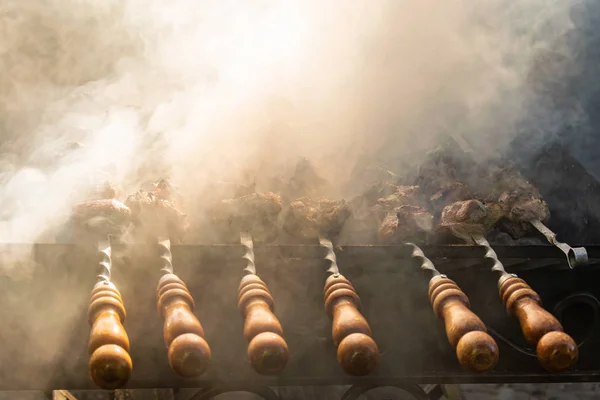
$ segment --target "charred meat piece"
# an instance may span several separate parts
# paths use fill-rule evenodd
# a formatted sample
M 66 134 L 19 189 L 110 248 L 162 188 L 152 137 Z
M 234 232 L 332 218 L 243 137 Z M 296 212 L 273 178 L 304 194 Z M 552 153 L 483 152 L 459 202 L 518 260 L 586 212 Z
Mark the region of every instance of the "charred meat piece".
M 351 210 L 349 204 L 343 200 L 331 200 L 325 199 L 315 200 L 308 198 L 301 198 L 292 202 L 289 207 L 284 213 L 282 217 L 282 227 L 285 232 L 294 237 L 306 240 L 315 240 L 322 235 L 330 238 L 335 237 L 340 233 L 346 221 L 351 216 Z
M 138 240 L 154 242 L 160 237 L 166 237 L 175 243 L 180 243 L 183 239 L 188 226 L 187 216 L 176 208 L 173 202 L 165 198 L 158 197 L 162 193 L 148 192 L 141 190 L 128 197 L 125 204 L 131 209 L 133 228 L 133 234 Z M 161 195 L 165 195 L 164 191 Z
M 442 183 L 434 194 L 430 196 L 430 202 L 434 210 L 441 211 L 447 205 L 455 202 L 468 200 L 473 198 L 473 195 L 464 183 L 457 181 L 451 181 L 453 182 Z
M 122 236 L 129 227 L 131 220 L 131 211 L 126 205 L 115 199 L 101 199 L 79 203 L 73 207 L 73 211 L 68 225 L 74 230 L 73 233 L 76 238 L 84 241 L 89 240 L 94 241 L 106 239 L 110 235 L 118 237 Z
M 403 205 L 389 212 L 380 225 L 378 235 L 380 240 L 387 243 L 396 242 L 402 243 L 409 239 L 421 239 L 431 231 L 433 226 L 433 216 L 426 210 L 417 206 L 407 205 Z
M 537 220 L 544 222 L 549 219 L 550 213 L 547 205 L 537 188 L 525 179 L 513 165 L 508 167 L 496 170 L 492 172 L 491 177 L 495 185 L 486 199 L 491 202 L 496 202 L 501 205 L 505 213 L 502 220 L 499 225 L 500 229 L 508 233 L 515 238 L 524 237 L 534 229 L 528 221 Z
M 482 203 L 477 200 L 466 200 L 452 203 L 444 208 L 442 214 L 439 224 L 440 231 L 445 234 L 449 234 L 462 239 L 468 242 L 472 242 L 471 236 L 476 235 L 485 235 L 493 220 L 488 214 L 488 210 Z
M 355 198 L 351 204 L 354 216 L 359 219 L 371 218 L 374 216 L 380 219 L 378 223 L 391 211 L 395 208 L 405 205 L 418 205 L 420 202 L 420 192 L 418 186 L 400 186 L 382 182 L 374 185 L 362 195 Z
M 401 186 L 381 182 L 372 186 L 366 193 L 354 199 L 352 203 L 355 220 L 360 220 L 363 224 L 362 230 L 376 231 L 370 236 L 386 243 L 401 242 L 410 238 L 421 239 L 431 230 L 433 217 L 428 211 L 420 206 L 422 202 L 420 188 L 416 186 Z
M 441 213 L 445 206 L 455 202 L 468 200 L 474 198 L 473 194 L 468 188 L 459 178 L 460 161 L 455 157 L 447 153 L 442 150 L 438 150 L 430 154 L 427 159 L 419 168 L 415 183 L 420 186 L 422 191 L 428 198 L 434 212 Z
M 237 198 L 227 199 L 221 201 L 212 209 L 214 226 L 222 240 L 229 242 L 239 242 L 241 232 L 248 232 L 256 243 L 268 243 L 274 241 L 277 237 L 277 218 L 282 209 L 282 201 L 279 195 L 269 192 L 264 193 L 254 193 Z

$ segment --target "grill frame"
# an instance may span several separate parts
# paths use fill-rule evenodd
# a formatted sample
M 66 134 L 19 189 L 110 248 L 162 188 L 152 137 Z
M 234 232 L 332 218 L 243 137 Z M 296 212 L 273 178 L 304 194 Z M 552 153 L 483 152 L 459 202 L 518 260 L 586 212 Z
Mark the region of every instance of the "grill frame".
M 331 323 L 323 312 L 322 292 L 327 266 L 320 246 L 292 245 L 255 246 L 257 272 L 269 286 L 275 299 L 275 313 L 281 321 L 292 357 L 283 374 L 277 377 L 260 377 L 247 365 L 241 318 L 235 304 L 237 286 L 245 265 L 242 259 L 243 247 L 238 245 L 174 245 L 172 249 L 175 272 L 186 282 L 196 301 L 196 312 L 206 331 L 206 337 L 213 351 L 213 364 L 201 379 L 181 379 L 169 370 L 162 338 L 162 321 L 156 313 L 155 287 L 160 276 L 157 246 L 118 245 L 113 248 L 114 280 L 122 294 L 128 314 L 125 325 L 131 341 L 134 371 L 127 388 L 190 388 L 214 386 L 283 386 L 344 385 L 385 386 L 435 383 L 566 382 L 600 381 L 600 362 L 593 355 L 600 351 L 600 335 L 592 335 L 580 349 L 580 360 L 575 370 L 559 374 L 546 373 L 533 358 L 524 355 L 497 339 L 500 349 L 500 362 L 493 372 L 476 376 L 461 370 L 446 339 L 442 322 L 435 318 L 427 297 L 428 275 L 411 262 L 409 246 L 347 246 L 337 252 L 341 272 L 352 280 L 362 299 L 364 313 L 382 350 L 381 366 L 374 375 L 358 378 L 345 375 L 335 360 L 335 350 L 330 335 Z M 15 244 L 0 246 L 2 256 L 30 251 L 37 265 L 26 278 L 0 277 L 0 286 L 6 295 L 0 301 L 1 333 L 9 350 L 0 356 L 0 361 L 13 367 L 0 378 L 0 390 L 93 389 L 87 373 L 87 342 L 89 331 L 86 315 L 90 292 L 98 272 L 98 256 L 94 248 L 63 244 Z M 590 259 L 589 265 L 570 270 L 561 251 L 551 246 L 493 246 L 509 272 L 517 273 L 539 293 L 546 308 L 551 311 L 561 300 L 576 293 L 588 293 L 596 299 L 600 298 L 600 290 L 593 287 L 600 277 L 600 245 L 586 246 Z M 421 246 L 441 272 L 457 282 L 469 297 L 474 311 L 490 326 L 519 345 L 524 345 L 517 323 L 506 315 L 497 292 L 496 275 L 489 272 L 480 246 Z

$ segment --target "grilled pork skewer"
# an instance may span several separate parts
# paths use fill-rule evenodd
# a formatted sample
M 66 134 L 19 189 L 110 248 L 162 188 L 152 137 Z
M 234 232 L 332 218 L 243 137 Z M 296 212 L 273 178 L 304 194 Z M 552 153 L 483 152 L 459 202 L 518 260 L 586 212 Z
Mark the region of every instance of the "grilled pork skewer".
M 101 259 L 100 265 L 102 270 L 92 291 L 88 311 L 88 321 L 91 327 L 88 348 L 90 357 L 88 365 L 90 377 L 95 384 L 104 389 L 117 389 L 125 385 L 129 379 L 132 371 L 132 361 L 129 354 L 130 342 L 123 325 L 126 317 L 126 312 L 120 292 L 111 280 L 112 261 L 111 256 L 111 237 L 119 238 L 129 228 L 132 212 L 122 203 L 115 199 L 116 192 L 110 183 L 106 182 L 101 189 L 90 193 L 91 200 L 74 205 L 70 221 L 70 227 L 76 239 L 85 242 L 96 242 Z
M 345 223 L 352 213 L 349 205 L 345 200 L 314 199 L 303 197 L 291 202 L 288 208 L 282 212 L 281 217 L 282 230 L 294 238 L 307 242 L 314 241 L 314 238 L 323 235 L 327 237 L 335 237 L 340 233 Z
M 441 223 L 450 229 L 453 233 L 467 242 L 480 245 L 486 248 L 485 258 L 493 262 L 492 269 L 500 274 L 499 283 L 500 296 L 508 313 L 516 317 L 519 321 L 523 334 L 530 345 L 536 348 L 537 357 L 543 367 L 551 372 L 557 372 L 565 370 L 573 366 L 578 359 L 578 350 L 577 346 L 571 337 L 565 333 L 559 321 L 542 307 L 539 295 L 528 286 L 524 281 L 513 274 L 508 274 L 494 251 L 485 238 L 486 226 L 489 216 L 485 207 L 475 200 L 470 200 L 480 204 L 461 204 L 466 202 L 461 202 L 447 206 L 442 215 Z
M 570 268 L 587 263 L 588 257 L 586 249 L 582 247 L 573 248 L 567 244 L 556 240 L 556 235 L 543 223 L 550 218 L 550 212 L 546 203 L 537 189 L 521 175 L 515 167 L 510 166 L 492 173 L 492 180 L 494 184 L 492 192 L 488 195 L 487 199 L 497 203 L 504 210 L 505 222 L 500 225 L 514 237 L 524 236 L 531 226 L 544 235 L 549 242 L 565 253 Z
M 413 248 L 412 257 L 420 262 L 420 267 L 424 270 L 430 271 L 432 275 L 429 285 L 429 295 L 435 314 L 445 322 L 447 336 L 451 346 L 455 349 L 459 363 L 466 369 L 475 372 L 483 372 L 492 369 L 498 360 L 498 348 L 496 343 L 486 332 L 485 324 L 469 309 L 469 299 L 455 283 L 437 271 L 433 264 L 414 243 L 406 243 Z M 401 242 L 430 233 L 433 223 L 433 216 L 420 206 L 421 198 L 418 194 L 419 189 L 416 185 L 411 187 L 397 187 L 387 196 L 379 198 L 370 215 L 388 213 L 384 219 L 378 218 L 380 240 L 392 239 L 397 242 Z M 385 237 L 382 232 L 388 233 Z
M 159 232 L 164 232 L 164 236 L 169 238 L 173 243 L 180 243 L 183 239 L 188 227 L 188 223 L 187 216 L 177 208 L 175 190 L 169 182 L 163 179 L 158 182 L 152 191 L 148 191 L 141 190 L 129 196 L 125 203 L 131 210 L 133 229 L 133 236 L 139 241 L 151 243 L 155 243 Z
M 111 281 L 111 249 L 109 240 L 99 242 L 98 251 L 103 257 L 101 263 L 102 271 L 98 278 L 98 282 L 92 290 L 88 315 L 89 323 L 91 327 L 88 350 L 90 356 L 89 363 L 89 373 L 92 380 L 95 384 L 103 389 L 112 390 L 117 389 L 125 385 L 129 379 L 132 371 L 132 361 L 129 354 L 130 346 L 129 339 L 123 325 L 126 315 L 126 311 L 119 291 Z
M 472 372 L 484 372 L 493 368 L 497 363 L 499 356 L 498 346 L 494 340 L 487 332 L 485 325 L 481 320 L 470 308 L 469 299 L 456 283 L 440 273 L 419 247 L 411 243 L 406 243 L 413 248 L 412 257 L 420 262 L 421 269 L 431 272 L 432 276 L 429 282 L 429 296 L 435 314 L 444 321 L 447 337 L 451 346 L 455 349 L 457 358 L 462 367 Z
M 244 319 L 244 336 L 248 342 L 248 356 L 250 363 L 257 373 L 264 375 L 275 375 L 283 370 L 289 359 L 289 352 L 287 344 L 283 336 L 283 330 L 279 321 L 273 312 L 274 308 L 274 300 L 266 284 L 257 276 L 254 260 L 253 242 L 251 236 L 245 232 L 240 235 L 242 245 L 247 249 L 243 258 L 248 261 L 244 271 L 245 275 L 241 280 L 238 291 L 238 307 Z
M 282 201 L 279 195 L 269 192 L 264 193 L 252 193 L 236 198 L 226 199 L 222 200 L 215 205 L 211 211 L 212 219 L 215 230 L 223 241 L 232 243 L 238 241 L 240 236 L 240 232 L 249 232 L 252 236 L 253 240 L 259 243 L 268 243 L 273 242 L 278 236 L 277 219 L 282 209 Z
M 379 183 L 374 185 L 362 195 L 355 198 L 352 202 L 354 218 L 363 222 L 369 230 L 377 230 L 377 239 L 384 243 L 402 243 L 409 238 L 413 240 L 423 240 L 431 233 L 433 226 L 433 216 L 422 205 L 422 194 L 418 186 L 399 186 L 387 183 Z
M 161 270 L 164 274 L 159 281 L 156 292 L 157 296 L 157 306 L 158 312 L 164 320 L 163 336 L 165 344 L 168 349 L 168 358 L 170 366 L 175 373 L 187 378 L 196 377 L 204 373 L 209 364 L 211 356 L 211 350 L 204 337 L 204 330 L 199 320 L 194 314 L 195 302 L 185 283 L 173 272 L 172 258 L 169 239 L 158 239 L 159 247 L 161 251 Z
M 283 330 L 280 323 L 273 312 L 274 306 L 274 301 L 267 286 L 257 275 L 254 261 L 253 240 L 256 236 L 262 243 L 274 241 L 278 235 L 277 218 L 282 209 L 282 204 L 280 196 L 267 191 L 266 193 L 252 193 L 233 199 L 222 200 L 213 208 L 213 221 L 221 236 L 230 242 L 233 235 L 237 234 L 246 251 L 243 257 L 247 262 L 238 290 L 238 307 L 244 319 L 244 336 L 248 343 L 248 358 L 251 365 L 256 372 L 263 375 L 274 375 L 280 373 L 285 367 L 289 359 L 289 352 L 287 344 L 283 336 Z
M 325 259 L 331 263 L 326 273 L 330 274 L 326 281 L 324 289 L 325 310 L 332 320 L 332 336 L 337 348 L 337 356 L 338 362 L 347 373 L 357 376 L 369 375 L 377 366 L 379 361 L 379 348 L 371 336 L 372 334 L 370 326 L 360 311 L 360 298 L 349 280 L 340 274 L 332 244 L 330 240 L 320 237 L 320 244 L 328 250 Z
M 120 239 L 130 226 L 131 220 L 131 210 L 124 204 L 116 199 L 117 192 L 113 185 L 109 182 L 105 182 L 101 187 L 90 192 L 88 200 L 74 205 L 68 225 L 71 231 L 71 235 L 76 241 L 91 242 L 97 243 L 106 240 L 107 234 L 114 239 Z
M 171 369 L 180 376 L 188 378 L 200 376 L 208 367 L 211 357 L 211 350 L 205 339 L 203 327 L 194 313 L 195 302 L 185 283 L 174 273 L 172 261 L 171 241 L 181 242 L 187 229 L 187 216 L 176 207 L 176 201 L 179 196 L 168 180 L 161 179 L 154 185 L 154 189 L 148 192 L 141 190 L 128 197 L 126 203 L 132 208 L 133 236 L 138 240 L 146 242 L 157 243 L 160 250 L 161 270 L 163 275 L 159 280 L 156 291 L 158 313 L 164 321 L 163 334 L 165 345 L 168 349 L 168 359 Z

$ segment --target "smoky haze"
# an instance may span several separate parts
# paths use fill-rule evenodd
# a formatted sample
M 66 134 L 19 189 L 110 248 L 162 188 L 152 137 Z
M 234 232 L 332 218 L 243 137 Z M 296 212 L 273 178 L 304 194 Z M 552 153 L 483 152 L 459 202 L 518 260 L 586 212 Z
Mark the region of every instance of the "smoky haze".
M 53 241 L 46 233 L 64 221 L 73 202 L 84 197 L 82 193 L 109 174 L 121 190 L 121 198 L 148 182 L 166 176 L 174 182 L 196 213 L 202 211 L 207 185 L 215 180 L 236 181 L 257 180 L 258 189 L 267 189 L 270 178 L 291 173 L 298 157 L 308 157 L 325 178 L 341 185 L 359 160 L 393 162 L 397 167 L 413 163 L 445 135 L 459 136 L 483 160 L 503 153 L 516 133 L 515 126 L 533 107 L 542 119 L 548 114 L 546 108 L 532 102 L 527 83 L 532 60 L 537 50 L 551 45 L 569 27 L 568 2 L 491 0 L 484 2 L 413 0 L 359 1 L 290 1 L 108 0 L 103 2 L 66 0 L 4 0 L 0 6 L 0 65 L 1 203 L 0 240 L 6 242 Z M 540 133 L 535 145 L 541 144 L 546 133 Z
M 530 92 L 531 69 L 539 50 L 554 46 L 568 60 L 555 66 L 553 77 L 570 68 L 568 49 L 558 46 L 557 38 L 572 27 L 568 11 L 571 1 L 531 0 L 442 1 L 426 0 L 102 0 L 1 0 L 0 9 L 0 243 L 54 242 L 56 230 L 67 218 L 73 204 L 83 199 L 88 191 L 108 177 L 120 188 L 120 200 L 151 181 L 169 177 L 186 200 L 185 211 L 196 222 L 208 201 L 210 184 L 217 181 L 249 183 L 256 180 L 258 190 L 269 190 L 275 178 L 289 179 L 300 156 L 310 160 L 325 179 L 341 190 L 356 165 L 390 164 L 398 175 L 418 162 L 425 152 L 450 136 L 469 147 L 480 162 L 503 155 L 518 132 L 516 127 L 533 114 L 544 128 L 527 142 L 531 153 L 554 133 L 552 106 Z M 30 352 L 38 371 L 47 371 L 69 344 L 73 326 L 81 327 L 88 292 L 76 299 L 72 283 L 82 284 L 78 277 L 58 277 L 68 289 L 50 291 L 47 282 L 36 281 L 20 290 L 5 290 L 6 327 L 20 326 L 9 333 L 15 341 L 39 344 Z M 1 272 L 25 281 L 35 267 L 28 247 L 0 251 Z M 221 283 L 214 282 L 214 291 L 224 303 L 228 295 Z M 140 288 L 129 304 L 145 304 L 138 296 L 154 294 Z M 130 337 L 137 346 L 146 338 Z M 286 304 L 295 304 L 299 299 L 290 297 Z M 285 311 L 286 301 L 277 303 Z

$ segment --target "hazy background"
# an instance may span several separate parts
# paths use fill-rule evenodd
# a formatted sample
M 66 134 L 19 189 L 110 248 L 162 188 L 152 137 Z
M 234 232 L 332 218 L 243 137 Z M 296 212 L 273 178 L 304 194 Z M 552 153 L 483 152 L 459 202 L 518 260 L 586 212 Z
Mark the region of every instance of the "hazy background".
M 461 137 L 482 161 L 504 154 L 518 132 L 527 131 L 526 153 L 539 148 L 548 136 L 555 136 L 565 115 L 556 113 L 555 95 L 546 92 L 547 81 L 556 82 L 576 70 L 571 46 L 560 39 L 573 29 L 571 10 L 576 1 L 529 0 L 472 2 L 459 0 L 306 1 L 111 0 L 3 0 L 0 7 L 0 241 L 33 243 L 43 231 L 63 221 L 73 202 L 83 197 L 83 190 L 110 174 L 125 196 L 146 182 L 167 176 L 175 182 L 196 214 L 202 212 L 205 185 L 216 180 L 257 180 L 259 191 L 273 176 L 290 174 L 298 157 L 304 156 L 313 161 L 322 175 L 341 186 L 356 163 L 385 162 L 398 172 L 421 159 L 424 150 L 438 143 L 441 136 Z M 561 62 L 548 62 L 542 55 L 551 48 Z M 537 65 L 551 70 L 542 74 L 534 72 Z M 68 145 L 74 140 L 85 147 Z

